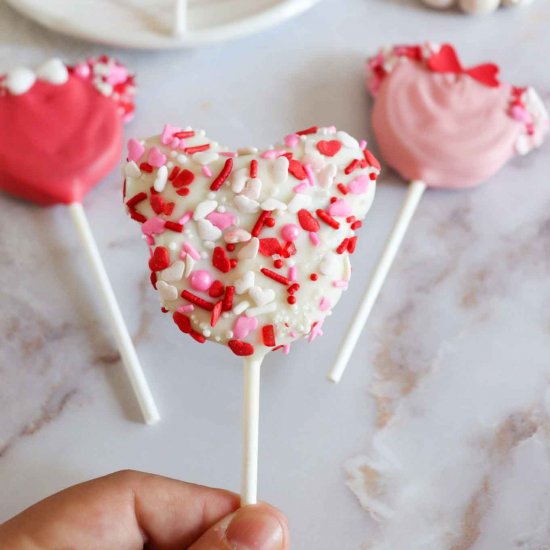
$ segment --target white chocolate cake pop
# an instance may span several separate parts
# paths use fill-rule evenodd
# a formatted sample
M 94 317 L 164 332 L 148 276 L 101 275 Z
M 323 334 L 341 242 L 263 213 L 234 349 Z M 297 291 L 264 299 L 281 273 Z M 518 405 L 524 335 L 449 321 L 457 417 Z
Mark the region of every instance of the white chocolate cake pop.
M 321 333 L 322 324 L 347 287 L 351 274 L 350 256 L 355 250 L 357 239 L 356 232 L 372 204 L 380 165 L 363 143 L 334 128 L 312 128 L 287 136 L 282 145 L 263 151 L 248 147 L 233 153 L 206 137 L 203 132 L 166 125 L 162 134 L 143 141 L 130 140 L 124 194 L 124 199 L 129 215 L 139 223 L 151 250 L 150 265 L 152 282 L 160 296 L 163 311 L 170 313 L 180 330 L 203 344 L 207 339 L 227 345 L 237 355 L 262 357 L 269 351 L 281 348 L 286 351 L 295 339 L 306 337 L 311 341 Z

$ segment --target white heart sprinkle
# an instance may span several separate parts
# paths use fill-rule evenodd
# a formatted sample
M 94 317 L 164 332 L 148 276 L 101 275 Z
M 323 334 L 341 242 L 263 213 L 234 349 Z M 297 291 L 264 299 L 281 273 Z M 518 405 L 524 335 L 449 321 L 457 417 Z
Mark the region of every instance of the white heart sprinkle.
M 250 199 L 255 200 L 259 199 L 262 187 L 262 183 L 260 179 L 256 178 L 249 178 L 246 183 L 244 190 L 242 191 L 242 195 Z
M 287 205 L 283 202 L 274 198 L 270 198 L 265 201 L 260 205 L 263 210 L 270 211 L 278 210 L 283 211 L 287 209 Z
M 275 299 L 275 292 L 271 289 L 264 289 L 260 287 L 256 286 L 249 289 L 249 294 L 255 302 L 257 306 L 263 306 L 271 302 Z
M 141 171 L 138 166 L 134 161 L 129 161 L 125 166 L 124 172 L 127 177 L 135 178 L 139 178 L 141 175 Z
M 224 235 L 224 239 L 226 243 L 234 244 L 244 242 L 248 242 L 251 238 L 251 234 L 247 231 L 241 228 L 234 228 L 227 231 Z
M 207 165 L 215 161 L 219 158 L 219 154 L 214 151 L 202 151 L 196 153 L 192 155 L 193 160 L 202 165 Z
M 245 213 L 256 213 L 259 209 L 259 203 L 244 196 L 240 195 L 234 197 L 234 203 L 240 212 Z
M 163 281 L 157 281 L 157 289 L 161 297 L 165 301 L 172 301 L 178 299 L 178 291 L 176 287 L 168 284 Z
M 317 177 L 319 186 L 324 189 L 329 189 L 333 185 L 335 176 L 336 176 L 337 170 L 336 166 L 331 163 L 321 169 Z
M 207 241 L 214 241 L 221 237 L 222 231 L 217 227 L 207 220 L 201 219 L 197 221 L 198 229 L 198 233 L 202 240 Z
M 339 263 L 339 256 L 335 253 L 329 250 L 323 257 L 320 263 L 319 268 L 321 273 L 328 276 L 335 275 L 338 268 Z
M 178 281 L 182 279 L 185 269 L 185 262 L 179 260 L 175 262 L 170 266 L 162 271 L 160 277 L 163 281 L 172 282 Z
M 218 202 L 214 200 L 207 200 L 198 204 L 195 209 L 193 216 L 194 221 L 201 220 L 216 209 L 218 205 Z
M 154 188 L 159 194 L 163 191 L 166 185 L 168 177 L 168 169 L 166 165 L 159 167 L 154 183 Z
M 249 170 L 246 168 L 242 168 L 233 172 L 230 177 L 231 183 L 231 188 L 234 193 L 241 193 L 245 187 L 249 174 Z
M 281 156 L 274 160 L 272 168 L 273 176 L 276 184 L 282 184 L 286 182 L 288 178 L 289 161 L 285 156 Z
M 260 243 L 258 238 L 254 237 L 238 252 L 238 258 L 242 260 L 250 259 L 254 259 L 257 255 L 259 250 L 259 245 Z
M 236 293 L 240 295 L 244 294 L 246 292 L 250 289 L 254 287 L 255 281 L 255 273 L 252 271 L 246 271 L 243 276 L 234 283 Z
M 37 71 L 37 75 L 39 79 L 46 81 L 52 84 L 59 85 L 65 84 L 69 79 L 69 74 L 66 66 L 59 58 L 54 58 L 49 60 L 39 67 Z
M 7 74 L 4 83 L 5 86 L 12 95 L 20 95 L 26 93 L 34 84 L 36 80 L 36 76 L 34 72 L 26 68 L 22 67 L 11 70 Z
M 185 277 L 189 277 L 193 269 L 195 264 L 195 260 L 188 254 L 185 258 L 185 274 L 184 272 Z

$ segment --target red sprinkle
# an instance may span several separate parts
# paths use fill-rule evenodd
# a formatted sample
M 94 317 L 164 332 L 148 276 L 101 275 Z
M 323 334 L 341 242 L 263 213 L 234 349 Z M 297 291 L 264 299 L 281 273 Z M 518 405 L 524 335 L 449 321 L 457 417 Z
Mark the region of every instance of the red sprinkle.
M 233 166 L 233 158 L 229 157 L 226 160 L 222 169 L 209 188 L 213 191 L 218 191 L 228 178 L 231 173 Z
M 200 308 L 211 312 L 214 308 L 214 304 L 203 299 L 187 290 L 182 290 L 181 297 Z
M 264 210 L 259 216 L 250 234 L 254 237 L 258 237 L 262 230 L 264 224 L 267 219 L 271 215 L 271 211 L 266 211 Z
M 173 212 L 175 207 L 175 203 L 171 202 L 172 203 L 165 203 L 163 211 L 164 214 L 168 216 L 172 215 Z
M 282 250 L 282 247 L 280 243 L 277 238 L 264 238 L 260 239 L 259 252 L 266 257 L 270 257 L 276 254 L 281 254 Z
M 317 133 L 318 129 L 318 126 L 312 126 L 312 127 L 296 132 L 297 135 L 307 135 Z
M 184 225 L 174 222 L 170 221 L 166 221 L 165 224 L 165 228 L 168 230 L 174 231 L 175 232 L 180 233 L 184 230 Z
M 205 343 L 206 339 L 203 335 L 192 329 L 190 332 L 190 336 L 198 342 L 202 344 Z
M 160 271 L 169 267 L 170 263 L 170 258 L 168 249 L 162 246 L 155 247 L 155 249 L 152 256 L 149 261 L 149 267 L 151 271 Z
M 183 196 L 185 196 L 189 194 L 190 192 L 189 188 L 185 187 L 182 188 L 176 191 L 178 195 Z
M 358 220 L 351 224 L 351 226 L 350 226 L 352 230 L 356 230 L 362 227 L 362 222 Z
M 349 238 L 344 238 L 343 240 L 337 248 L 336 251 L 338 254 L 342 254 L 348 249 L 348 245 L 350 240 Z
M 190 334 L 191 330 L 192 330 L 191 326 L 191 322 L 189 318 L 183 314 L 176 311 L 173 315 L 173 319 L 178 327 L 183 333 Z
M 152 271 L 150 275 L 150 280 L 153 287 L 154 288 L 156 289 L 157 287 L 157 276 L 155 271 Z
M 318 279 L 318 275 L 316 273 L 312 273 L 311 275 L 310 273 L 310 280 L 313 281 L 317 281 Z
M 210 325 L 211 323 L 211 327 L 215 327 L 221 315 L 222 311 L 223 302 L 224 301 L 220 300 L 215 305 L 212 311 L 211 320 Z
M 238 264 L 238 260 L 236 258 L 232 258 L 231 260 L 230 258 L 230 263 L 231 269 L 235 269 L 236 268 Z
M 126 202 L 127 207 L 131 209 L 132 209 L 138 204 L 144 200 L 147 199 L 147 194 L 144 192 L 140 192 Z
M 356 221 L 356 217 L 352 215 L 346 218 L 346 222 L 351 224 L 352 223 Z
M 187 169 L 183 169 L 177 175 L 173 181 L 173 186 L 177 188 L 189 185 L 193 182 L 195 178 L 195 174 L 191 171 Z
M 233 252 L 235 250 L 236 246 L 234 243 L 229 243 L 225 245 L 228 252 Z
M 169 181 L 173 181 L 177 176 L 179 173 L 181 169 L 179 167 L 175 166 L 174 167 L 170 173 L 170 174 L 168 178 Z
M 187 154 L 191 155 L 198 152 L 202 152 L 207 150 L 210 148 L 210 144 L 205 144 L 201 145 L 190 147 L 185 148 L 184 151 Z
M 280 269 L 282 268 L 284 264 L 282 260 L 280 259 L 278 259 L 274 261 L 274 266 L 276 269 Z
M 293 294 L 299 290 L 300 289 L 300 285 L 297 283 L 295 283 L 288 287 L 287 291 L 289 294 Z
M 337 197 L 331 197 L 330 199 L 330 203 L 332 204 L 336 202 L 338 200 Z
M 335 156 L 340 150 L 343 144 L 338 140 L 332 140 L 328 141 L 326 140 L 322 140 L 317 143 L 317 148 L 320 153 L 326 156 L 331 157 Z
M 224 286 L 222 282 L 218 280 L 215 280 L 208 291 L 209 296 L 214 298 L 218 298 L 224 294 L 225 287 Z
M 287 298 L 287 301 L 290 305 L 294 305 L 295 304 L 297 300 L 295 296 L 293 295 L 292 295 Z
M 345 168 L 344 172 L 347 176 L 360 166 L 360 161 L 357 159 L 355 159 L 350 162 L 350 164 Z
M 145 162 L 144 162 L 140 164 L 140 170 L 141 170 L 147 173 L 151 173 L 153 172 L 153 168 L 149 163 Z
M 378 170 L 380 170 L 381 166 L 379 162 L 373 154 L 367 149 L 365 149 L 364 152 L 364 157 L 368 164 Z
M 377 174 L 375 173 L 370 173 L 369 176 L 369 178 L 373 181 L 377 179 Z
M 258 161 L 255 159 L 253 159 L 250 164 L 250 170 L 249 172 L 250 178 L 256 178 L 258 173 Z
M 266 325 L 262 327 L 262 334 L 263 344 L 268 347 L 275 347 L 276 345 L 274 326 L 271 323 L 270 325 Z
M 164 211 L 164 201 L 161 195 L 152 195 L 150 198 L 150 203 L 153 210 L 157 215 L 163 213 Z
M 317 216 L 325 223 L 335 229 L 339 229 L 341 224 L 326 212 L 324 210 L 318 209 L 316 212 Z
M 338 183 L 337 187 L 340 192 L 344 195 L 347 195 L 349 191 L 348 190 L 346 186 L 342 183 Z
M 319 231 L 320 227 L 319 223 L 307 209 L 301 209 L 298 213 L 298 220 L 303 230 L 310 232 L 315 232 Z
M 228 273 L 231 268 L 231 264 L 226 252 L 222 247 L 219 246 L 214 249 L 212 259 L 212 265 L 223 273 Z
M 181 139 L 190 138 L 195 136 L 195 132 L 193 131 L 181 131 L 174 134 L 174 137 Z
M 292 242 L 287 242 L 281 253 L 284 258 L 288 258 L 296 254 L 297 250 L 295 244 Z
M 225 294 L 223 300 L 223 305 L 222 307 L 223 311 L 229 311 L 232 309 L 233 305 L 233 300 L 235 293 L 235 287 L 233 286 L 227 286 L 225 290 Z
M 131 211 L 130 213 L 130 217 L 136 221 L 140 222 L 141 223 L 145 223 L 147 220 L 147 218 L 143 215 L 142 214 L 135 211 Z
M 348 247 L 347 248 L 349 253 L 352 254 L 354 253 L 356 248 L 358 238 L 359 237 L 355 236 L 349 239 Z
M 249 356 L 254 354 L 254 347 L 252 344 L 238 340 L 234 339 L 228 341 L 228 345 L 231 350 L 235 355 L 240 356 Z
M 279 283 L 287 286 L 291 284 L 291 281 L 286 277 L 282 275 L 272 271 L 266 268 L 261 268 L 261 272 L 266 276 Z
M 292 158 L 289 162 L 288 172 L 298 180 L 303 180 L 307 179 L 307 174 L 302 164 L 298 161 Z
M 270 217 L 265 220 L 265 225 L 268 227 L 272 228 L 276 225 L 276 221 L 274 218 Z

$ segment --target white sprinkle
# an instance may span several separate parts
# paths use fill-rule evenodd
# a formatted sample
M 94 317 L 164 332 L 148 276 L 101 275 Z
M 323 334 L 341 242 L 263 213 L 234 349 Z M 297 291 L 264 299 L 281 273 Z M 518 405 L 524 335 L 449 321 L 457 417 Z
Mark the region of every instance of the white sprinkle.
M 222 231 L 217 227 L 213 225 L 209 220 L 199 219 L 197 222 L 198 233 L 202 240 L 207 241 L 214 241 L 218 239 L 222 236 Z
M 244 300 L 239 303 L 235 305 L 233 309 L 233 313 L 236 315 L 240 315 L 250 307 L 250 303 L 248 301 Z
M 296 194 L 288 204 L 288 210 L 292 213 L 297 213 L 300 209 L 306 208 L 310 206 L 312 202 L 312 198 L 308 195 L 302 194 L 304 193 Z
M 347 133 L 343 131 L 338 131 L 336 135 L 337 139 L 339 139 L 345 147 L 359 149 L 359 145 L 358 141 Z
M 245 230 L 241 228 L 235 228 L 233 229 L 229 229 L 224 235 L 224 239 L 226 243 L 233 244 L 245 242 L 249 242 L 251 238 L 251 234 Z
M 182 279 L 185 269 L 185 262 L 179 260 L 175 262 L 170 266 L 162 271 L 160 277 L 163 281 L 172 282 L 178 281 Z M 170 244 L 175 244 L 174 242 Z
M 211 336 L 211 331 L 208 329 L 204 329 L 202 335 L 203 333 L 203 336 L 207 338 Z
M 139 178 L 141 176 L 141 172 L 137 164 L 133 161 L 129 161 L 125 166 L 124 172 L 127 177 L 135 178 Z
M 218 202 L 214 200 L 207 200 L 198 204 L 195 209 L 193 215 L 194 221 L 201 220 L 216 209 L 218 205 Z
M 252 271 L 246 271 L 240 279 L 236 280 L 234 284 L 236 293 L 239 295 L 243 294 L 253 287 L 255 283 L 255 273 Z
M 177 161 L 181 164 L 185 164 L 188 162 L 188 158 L 186 155 L 182 154 L 178 154 L 177 157 Z
M 178 299 L 178 291 L 176 287 L 168 284 L 164 281 L 158 281 L 156 286 L 159 293 L 162 299 L 166 301 L 172 301 Z
M 253 237 L 246 245 L 242 247 L 238 253 L 238 258 L 242 260 L 250 259 L 254 259 L 257 255 L 259 250 L 259 238 Z
M 249 294 L 253 299 L 257 306 L 263 306 L 275 300 L 275 294 L 274 290 L 270 289 L 264 289 L 258 286 L 255 286 L 249 289 Z
M 165 165 L 160 167 L 159 167 L 154 183 L 154 187 L 155 191 L 161 193 L 164 189 L 166 185 L 168 177 L 168 169 Z
M 4 81 L 4 85 L 12 95 L 20 95 L 26 93 L 34 84 L 36 80 L 36 76 L 34 72 L 27 68 L 21 67 L 22 68 L 17 68 L 8 72 Z
M 201 151 L 193 154 L 192 159 L 196 162 L 202 165 L 207 165 L 215 161 L 219 158 L 219 154 L 214 151 L 208 150 L 206 151 Z
M 185 277 L 189 277 L 193 269 L 195 264 L 195 260 L 188 254 L 185 258 L 185 271 L 184 273 Z
M 37 69 L 37 75 L 39 79 L 55 85 L 62 85 L 69 81 L 69 73 L 67 68 L 61 60 L 57 58 L 54 58 L 47 61 Z
M 272 167 L 273 177 L 276 184 L 282 184 L 286 182 L 288 178 L 289 161 L 285 156 L 281 156 L 274 160 Z
M 330 162 L 319 172 L 318 177 L 318 182 L 320 187 L 324 189 L 329 189 L 333 185 L 335 176 L 336 176 L 337 170 L 336 166 Z
M 239 148 L 237 151 L 238 155 L 242 156 L 246 155 L 255 154 L 259 151 L 256 147 L 242 147 L 244 148 Z
M 258 178 L 249 178 L 246 183 L 244 190 L 242 191 L 242 195 L 250 199 L 255 200 L 259 199 L 262 187 L 262 181 Z
M 246 315 L 249 317 L 257 317 L 257 316 L 269 313 L 276 311 L 277 307 L 276 303 L 271 303 L 260 307 L 250 308 L 246 310 Z
M 240 212 L 245 213 L 256 213 L 259 209 L 259 203 L 244 196 L 240 195 L 234 197 L 234 203 Z
M 231 188 L 234 193 L 238 193 L 242 192 L 245 186 L 246 182 L 248 178 L 249 171 L 245 168 L 241 168 L 233 172 L 230 177 L 231 184 Z
M 283 211 L 287 209 L 287 205 L 283 202 L 277 199 L 273 198 L 269 198 L 261 204 L 261 208 L 264 210 L 271 211 L 280 210 L 278 211 Z

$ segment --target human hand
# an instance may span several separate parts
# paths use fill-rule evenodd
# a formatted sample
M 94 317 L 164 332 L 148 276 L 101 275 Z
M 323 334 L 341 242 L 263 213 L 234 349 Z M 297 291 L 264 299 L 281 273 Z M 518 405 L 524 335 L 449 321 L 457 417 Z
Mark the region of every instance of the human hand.
M 0 526 L 0 550 L 222 550 L 288 550 L 289 536 L 285 516 L 267 504 L 239 508 L 239 496 L 227 491 L 213 489 L 140 472 L 124 471 L 71 487 L 40 502 Z

